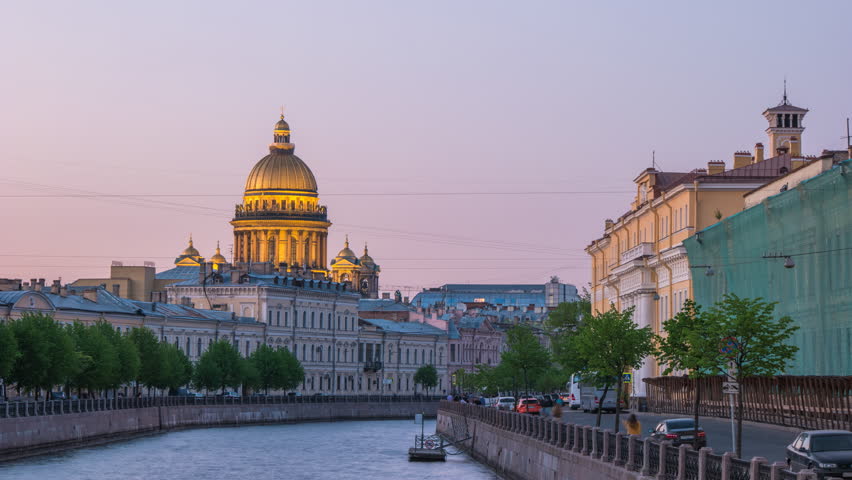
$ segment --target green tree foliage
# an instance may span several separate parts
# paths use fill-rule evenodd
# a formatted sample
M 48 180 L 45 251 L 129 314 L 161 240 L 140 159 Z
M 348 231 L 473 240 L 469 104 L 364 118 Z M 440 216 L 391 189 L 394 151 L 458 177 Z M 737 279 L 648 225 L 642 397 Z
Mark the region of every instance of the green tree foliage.
M 548 392 L 561 391 L 571 376 L 562 369 L 555 366 L 551 366 L 539 374 L 534 381 L 534 388 L 540 392 Z
M 581 372 L 588 369 L 583 357 L 577 354 L 576 337 L 584 319 L 591 317 L 591 297 L 585 289 L 576 302 L 564 302 L 558 305 L 556 309 L 549 313 L 545 323 L 545 329 L 550 338 L 554 361 L 561 365 L 568 375 Z
M 434 365 L 429 364 L 419 367 L 414 376 L 414 381 L 415 385 L 419 384 L 428 393 L 429 389 L 436 387 L 438 384 L 438 374 Z
M 507 368 L 518 373 L 518 377 L 523 381 L 525 392 L 529 393 L 531 384 L 530 378 L 540 374 L 551 366 L 549 351 L 543 347 L 529 326 L 522 324 L 507 330 L 507 345 L 508 349 L 502 356 L 501 363 L 505 363 Z
M 655 354 L 660 364 L 665 366 L 663 375 L 669 375 L 676 371 L 686 371 L 691 378 L 699 378 L 716 374 L 720 343 L 717 326 L 712 317 L 701 311 L 701 307 L 691 300 L 687 300 L 678 314 L 663 323 L 664 335 L 656 338 L 657 344 Z M 696 382 L 697 387 L 694 392 L 693 413 L 696 429 L 699 425 L 700 382 Z M 699 436 L 695 435 L 693 448 L 698 449 Z
M 155 388 L 160 382 L 160 371 L 162 364 L 162 351 L 159 346 L 159 341 L 154 332 L 144 326 L 137 328 L 133 328 L 129 337 L 135 346 L 139 355 L 140 363 L 136 380 L 139 385 L 144 385 L 149 388 Z
M 776 320 L 774 310 L 776 303 L 766 302 L 759 298 L 755 299 L 741 298 L 733 294 L 727 294 L 708 311 L 711 328 L 720 347 L 725 338 L 736 338 L 736 350 L 730 357 L 719 354 L 716 358 L 716 368 L 720 371 L 725 371 L 729 361 L 733 362 L 736 371 L 735 376 L 741 387 L 741 393 L 738 397 L 736 455 L 740 457 L 742 450 L 742 414 L 743 409 L 741 380 L 747 377 L 775 375 L 787 368 L 799 348 L 789 344 L 789 340 L 799 327 L 794 325 L 791 318 L 786 316 Z
M 10 327 L 4 323 L 0 323 L 0 378 L 4 379 L 8 379 L 10 374 L 19 355 L 17 342 L 13 333 Z
M 85 388 L 90 394 L 94 394 L 105 389 L 112 388 L 119 384 L 120 368 L 118 352 L 111 340 L 111 334 L 105 335 L 103 330 L 111 329 L 111 325 L 104 323 L 99 323 L 92 326 L 88 326 L 76 321 L 70 328 L 69 331 L 74 340 L 79 360 L 78 368 L 72 377 L 70 383 L 78 388 Z
M 295 388 L 301 381 L 304 375 L 303 369 L 297 359 L 286 349 L 281 348 L 275 349 L 263 343 L 249 356 L 247 368 L 248 384 L 253 388 L 261 389 L 268 393 L 270 389 L 275 390 L 281 389 L 285 390 Z
M 178 388 L 189 384 L 192 379 L 193 371 L 193 367 L 191 362 L 181 349 L 176 345 L 165 343 L 159 343 L 161 364 L 159 377 L 155 386 L 161 389 L 168 390 L 170 394 L 174 394 Z
M 242 384 L 244 375 L 242 360 L 239 353 L 227 339 L 220 339 L 212 344 L 201 356 L 195 368 L 194 383 L 197 389 L 220 390 L 224 392 L 227 387 L 237 388 Z
M 39 313 L 26 313 L 19 319 L 11 321 L 9 325 L 18 346 L 19 355 L 16 359 L 8 379 L 23 391 L 35 391 L 37 399 L 41 388 L 48 392 L 55 385 L 63 383 L 77 369 L 77 359 L 74 342 L 68 332 L 50 316 Z
M 609 311 L 593 315 L 586 320 L 578 333 L 576 345 L 579 353 L 587 360 L 589 371 L 599 377 L 611 378 L 615 381 L 617 392 L 616 398 L 620 400 L 623 382 L 620 381 L 623 372 L 640 367 L 644 358 L 653 351 L 652 339 L 653 335 L 649 327 L 639 328 L 632 320 L 633 308 L 620 312 L 613 307 Z M 618 432 L 620 411 L 617 403 L 615 423 L 616 432 Z M 598 411 L 597 426 L 600 426 L 600 408 Z

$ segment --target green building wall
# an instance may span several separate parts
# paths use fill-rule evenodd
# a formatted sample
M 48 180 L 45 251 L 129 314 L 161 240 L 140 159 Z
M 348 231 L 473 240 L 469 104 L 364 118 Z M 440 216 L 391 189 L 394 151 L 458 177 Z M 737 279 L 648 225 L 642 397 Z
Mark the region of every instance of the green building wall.
M 776 316 L 790 316 L 800 328 L 792 341 L 800 348 L 797 357 L 786 373 L 794 375 L 852 375 L 852 207 L 850 184 L 852 177 L 852 163 L 845 161 L 789 190 L 768 198 L 762 203 L 719 222 L 684 241 L 691 266 L 710 265 L 716 274 L 707 277 L 705 268 L 691 268 L 695 300 L 706 309 L 726 293 L 734 293 L 742 297 L 758 297 L 778 303 Z M 794 268 L 784 268 L 784 259 L 763 259 L 766 254 L 793 255 Z

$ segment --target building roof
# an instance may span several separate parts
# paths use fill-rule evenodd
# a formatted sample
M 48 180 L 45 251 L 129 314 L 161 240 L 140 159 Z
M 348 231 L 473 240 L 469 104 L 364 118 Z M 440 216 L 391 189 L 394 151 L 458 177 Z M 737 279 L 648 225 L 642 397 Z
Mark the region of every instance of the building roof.
M 446 284 L 440 287 L 423 290 L 426 292 L 452 292 L 456 293 L 467 292 L 490 292 L 515 293 L 544 292 L 544 284 Z
M 363 321 L 382 330 L 395 333 L 433 335 L 437 335 L 442 336 L 447 335 L 447 332 L 431 325 L 425 323 L 413 322 L 396 322 L 391 320 L 379 319 L 360 319 Z
M 155 275 L 155 279 L 166 280 L 181 280 L 198 279 L 200 266 L 176 266 L 176 267 L 160 272 Z
M 409 312 L 415 309 L 411 306 L 388 299 L 362 299 L 359 300 L 359 311 L 368 312 Z

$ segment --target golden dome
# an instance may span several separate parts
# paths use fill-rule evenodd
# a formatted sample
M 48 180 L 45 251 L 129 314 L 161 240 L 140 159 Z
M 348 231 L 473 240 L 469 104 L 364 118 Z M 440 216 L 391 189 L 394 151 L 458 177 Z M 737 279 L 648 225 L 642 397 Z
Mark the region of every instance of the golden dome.
M 193 243 L 192 236 L 190 235 L 188 247 L 183 251 L 181 255 L 184 256 L 189 256 L 196 257 L 200 256 L 200 254 L 198 250 L 194 248 Z
M 375 264 L 374 260 L 368 254 L 368 250 L 367 245 L 365 242 L 364 255 L 360 258 L 360 262 L 362 265 L 369 266 L 374 266 Z
M 340 251 L 334 259 L 332 263 L 335 263 L 339 260 L 347 260 L 354 264 L 358 261 L 357 255 L 349 248 L 349 242 L 347 234 L 344 248 Z
M 218 240 L 217 242 L 216 253 L 211 257 L 210 261 L 215 264 L 222 264 L 227 263 L 227 262 L 226 258 L 222 255 L 221 256 L 220 248 Z
M 292 149 L 288 150 L 273 148 L 271 153 L 259 161 L 251 171 L 247 179 L 245 189 L 247 193 L 260 190 L 293 190 L 317 193 L 317 185 L 314 175 L 304 162 L 292 153 Z

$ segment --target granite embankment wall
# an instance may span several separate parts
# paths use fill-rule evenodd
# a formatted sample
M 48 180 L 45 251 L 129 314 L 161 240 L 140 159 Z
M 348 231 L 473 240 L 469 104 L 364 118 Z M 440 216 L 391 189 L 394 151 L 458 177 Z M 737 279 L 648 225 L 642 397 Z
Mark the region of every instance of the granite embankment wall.
M 737 459 L 729 452 L 717 456 L 707 447 L 695 451 L 685 444 L 675 448 L 669 441 L 658 442 L 635 435 L 626 435 L 588 426 L 565 423 L 542 417 L 453 402 L 441 401 L 438 413 L 437 429 L 440 434 L 459 442 L 458 446 L 479 461 L 490 466 L 511 480 L 613 480 L 617 479 L 716 480 L 760 479 L 775 480 L 816 480 L 816 474 L 808 470 L 789 472 L 783 462 L 767 463 L 766 459 L 758 457 L 748 460 Z
M 186 428 L 328 421 L 411 418 L 417 413 L 436 416 L 437 401 L 410 401 L 405 402 L 380 402 L 257 404 L 208 405 L 170 405 L 49 415 L 25 416 L 0 419 L 0 461 L 55 452 L 71 448 L 94 445 L 139 436 Z
M 469 436 L 470 440 L 462 443 L 461 448 L 478 461 L 494 469 L 507 479 L 514 480 L 580 480 L 615 479 L 631 480 L 645 478 L 638 472 L 627 470 L 612 463 L 605 463 L 585 453 L 565 449 L 563 445 L 557 445 L 534 438 L 524 433 L 510 431 L 441 408 L 438 412 L 437 427 L 438 433 L 455 440 L 461 440 Z

